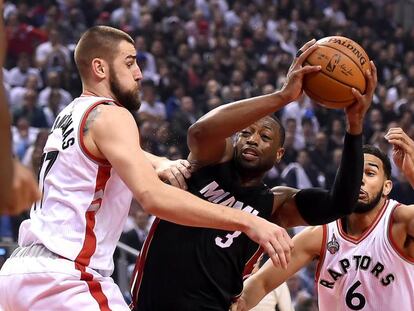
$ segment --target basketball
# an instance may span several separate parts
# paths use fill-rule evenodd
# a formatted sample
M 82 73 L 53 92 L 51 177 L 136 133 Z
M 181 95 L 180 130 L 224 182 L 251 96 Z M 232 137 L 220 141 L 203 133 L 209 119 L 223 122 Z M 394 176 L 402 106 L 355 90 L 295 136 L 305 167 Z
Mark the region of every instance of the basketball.
M 349 38 L 338 36 L 333 36 L 320 39 L 316 43 L 319 47 L 307 57 L 303 65 L 319 65 L 323 68 L 318 72 L 309 74 L 304 77 L 303 87 L 306 94 L 311 98 L 323 106 L 328 108 L 335 109 L 343 108 L 351 104 L 356 100 L 352 93 L 351 88 L 355 88 L 364 94 L 366 87 L 366 81 L 364 73 L 368 69 L 370 69 L 369 59 L 367 54 L 361 46 Z

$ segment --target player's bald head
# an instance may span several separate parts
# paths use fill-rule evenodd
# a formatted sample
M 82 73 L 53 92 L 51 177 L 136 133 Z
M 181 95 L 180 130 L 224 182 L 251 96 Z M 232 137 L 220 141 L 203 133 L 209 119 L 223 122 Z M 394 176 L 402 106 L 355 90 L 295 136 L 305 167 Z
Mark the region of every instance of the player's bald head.
M 75 62 L 82 79 L 88 76 L 91 62 L 94 58 L 101 58 L 110 63 L 111 63 L 118 51 L 119 45 L 122 41 L 126 41 L 134 45 L 133 39 L 126 33 L 113 27 L 105 26 L 94 26 L 85 32 L 81 37 L 75 49 Z

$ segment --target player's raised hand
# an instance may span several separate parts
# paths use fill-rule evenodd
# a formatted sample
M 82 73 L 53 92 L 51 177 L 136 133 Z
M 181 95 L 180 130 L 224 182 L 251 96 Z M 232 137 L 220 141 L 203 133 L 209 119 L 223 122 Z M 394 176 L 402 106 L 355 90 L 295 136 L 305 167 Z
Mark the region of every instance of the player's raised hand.
M 377 84 L 377 70 L 375 64 L 370 60 L 370 65 L 371 69 L 365 72 L 365 76 L 367 83 L 367 87 L 365 93 L 361 94 L 356 88 L 352 88 L 352 92 L 357 101 L 349 106 L 345 108 L 347 119 L 348 131 L 352 134 L 359 134 L 362 132 L 363 122 L 365 115 L 369 108 L 372 102 L 373 97 Z
M 160 179 L 176 187 L 183 189 L 187 189 L 187 185 L 185 180 L 191 177 L 191 165 L 188 161 L 183 159 L 175 160 L 173 161 L 167 159 L 161 163 L 156 169 L 157 174 Z
M 304 44 L 299 50 L 291 65 L 287 74 L 285 82 L 281 90 L 281 95 L 285 98 L 286 102 L 290 102 L 296 100 L 302 93 L 303 79 L 304 75 L 309 73 L 316 72 L 321 70 L 321 66 L 311 66 L 309 65 L 303 66 L 304 62 L 310 54 L 314 52 L 318 47 L 315 43 L 317 41 L 314 39 Z
M 403 172 L 406 177 L 410 180 L 414 177 L 414 141 L 400 128 L 390 128 L 385 136 L 388 142 L 393 145 L 393 159 L 398 168 Z
M 284 228 L 278 226 L 260 217 L 253 216 L 250 224 L 250 228 L 245 232 L 249 237 L 251 239 L 260 245 L 269 256 L 273 263 L 276 267 L 280 266 L 286 269 L 291 257 L 291 251 L 293 248 L 293 243 L 290 237 Z

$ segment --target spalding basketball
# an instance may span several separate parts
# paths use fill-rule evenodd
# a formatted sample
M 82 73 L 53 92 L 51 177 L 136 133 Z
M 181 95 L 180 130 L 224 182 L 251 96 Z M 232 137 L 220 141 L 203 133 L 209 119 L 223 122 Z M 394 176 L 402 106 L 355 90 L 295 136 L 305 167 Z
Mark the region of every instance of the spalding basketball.
M 351 91 L 352 87 L 364 94 L 366 87 L 366 81 L 364 73 L 367 69 L 370 69 L 369 59 L 363 48 L 358 44 L 349 38 L 338 36 L 333 36 L 320 39 L 316 43 L 319 47 L 314 52 L 309 55 L 303 64 L 318 65 L 322 67 L 320 71 L 316 73 L 312 73 L 305 76 L 303 87 L 306 94 L 323 106 L 334 109 L 343 108 L 351 104 L 356 100 Z

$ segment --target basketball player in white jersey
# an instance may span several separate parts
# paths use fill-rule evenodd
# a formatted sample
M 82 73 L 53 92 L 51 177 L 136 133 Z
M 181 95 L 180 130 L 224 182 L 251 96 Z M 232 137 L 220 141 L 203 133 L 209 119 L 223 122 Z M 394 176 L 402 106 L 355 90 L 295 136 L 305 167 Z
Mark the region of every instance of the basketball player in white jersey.
M 11 134 L 10 130 L 11 126 L 10 118 L 10 114 L 8 110 L 8 104 L 4 88 L 3 69 L 6 53 L 6 33 L 4 27 L 3 14 L 0 14 L 0 147 L 0 215 L 4 214 L 17 215 L 29 208 L 32 203 L 40 197 L 36 181 L 32 173 L 16 160 L 12 160 L 11 139 Z M 4 1 L 0 0 L 0 13 L 2 12 Z
M 139 88 L 142 75 L 136 61 L 136 52 L 132 38 L 122 31 L 106 26 L 96 26 L 88 30 L 81 38 L 75 50 L 75 60 L 83 83 L 83 94 L 66 107 L 58 116 L 52 128 L 44 150 L 39 177 L 39 181 L 42 197 L 31 209 L 30 219 L 22 223 L 19 234 L 19 247 L 6 262 L 0 272 L 0 309 L 17 311 L 22 310 L 129 310 L 119 289 L 110 277 L 113 270 L 112 257 L 126 219 L 131 200 L 133 195 L 147 212 L 170 221 L 185 225 L 216 228 L 231 231 L 242 231 L 261 245 L 274 261 L 286 265 L 293 245 L 285 230 L 263 219 L 244 212 L 208 202 L 164 183 L 158 179 L 153 167 L 163 163 L 163 159 L 145 153 L 140 147 L 139 132 L 130 111 L 139 109 Z
M 255 274 L 245 282 L 243 293 L 231 310 L 243 311 L 251 309 L 269 292 L 313 260 L 318 260 L 318 267 L 315 277 L 320 311 L 333 311 L 358 310 L 371 311 L 394 310 L 411 310 L 414 305 L 414 205 L 404 205 L 387 197 L 392 188 L 390 159 L 377 148 L 372 146 L 364 146 L 364 173 L 356 210 L 353 214 L 323 226 L 309 227 L 293 238 L 295 247 L 287 270 L 273 268 L 268 262 Z M 414 188 L 414 143 L 400 128 L 392 128 L 385 137 L 394 147 L 393 159 Z

